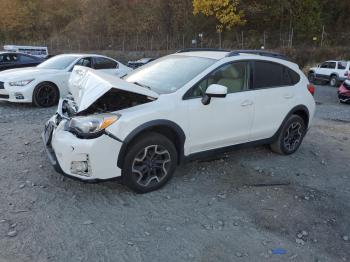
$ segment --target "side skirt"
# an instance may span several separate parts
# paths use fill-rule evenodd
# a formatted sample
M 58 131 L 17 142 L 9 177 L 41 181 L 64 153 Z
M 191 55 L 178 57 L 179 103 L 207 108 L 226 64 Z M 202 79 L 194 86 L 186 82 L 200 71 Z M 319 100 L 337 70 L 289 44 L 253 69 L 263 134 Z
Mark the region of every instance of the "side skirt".
M 239 144 L 234 145 L 221 148 L 213 149 L 197 153 L 194 153 L 184 157 L 184 159 L 183 163 L 189 163 L 187 162 L 203 159 L 209 158 L 215 156 L 229 152 L 234 150 L 251 147 L 265 145 L 273 143 L 275 139 L 275 135 L 271 138 L 265 139 Z

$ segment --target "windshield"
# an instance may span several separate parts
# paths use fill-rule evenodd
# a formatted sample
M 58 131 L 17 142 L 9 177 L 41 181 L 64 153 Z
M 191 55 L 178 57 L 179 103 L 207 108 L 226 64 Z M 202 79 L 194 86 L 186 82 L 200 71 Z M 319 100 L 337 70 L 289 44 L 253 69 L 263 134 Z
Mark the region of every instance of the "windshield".
M 174 92 L 180 88 L 204 70 L 216 62 L 216 60 L 207 58 L 175 55 L 171 55 L 159 59 L 146 65 L 141 68 L 134 71 L 125 77 L 125 80 L 131 83 L 136 83 L 142 86 L 147 87 L 160 94 L 165 94 Z
M 40 68 L 49 69 L 53 69 L 62 70 L 66 68 L 74 62 L 77 58 L 76 56 L 66 55 L 62 55 L 64 56 L 56 56 L 47 60 L 36 67 Z

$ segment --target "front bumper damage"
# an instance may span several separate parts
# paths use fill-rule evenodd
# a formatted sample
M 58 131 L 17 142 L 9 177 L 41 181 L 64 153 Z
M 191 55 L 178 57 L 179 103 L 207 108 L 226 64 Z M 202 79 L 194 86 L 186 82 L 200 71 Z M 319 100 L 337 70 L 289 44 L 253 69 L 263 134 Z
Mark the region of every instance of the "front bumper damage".
M 46 125 L 42 137 L 49 160 L 57 172 L 69 177 L 81 180 L 87 182 L 94 182 L 116 178 L 121 176 L 122 171 L 117 165 L 117 161 L 122 142 L 112 138 L 109 136 L 104 134 L 97 138 L 93 139 L 82 139 L 67 131 L 64 128 L 67 119 L 62 119 L 58 113 L 49 120 Z

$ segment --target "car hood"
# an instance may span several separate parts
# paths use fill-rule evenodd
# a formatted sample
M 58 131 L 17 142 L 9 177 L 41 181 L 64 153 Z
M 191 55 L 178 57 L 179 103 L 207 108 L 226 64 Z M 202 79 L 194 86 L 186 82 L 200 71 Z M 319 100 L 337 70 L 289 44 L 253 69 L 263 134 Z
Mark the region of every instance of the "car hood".
M 155 99 L 159 98 L 159 94 L 146 88 L 127 82 L 121 79 L 116 76 L 111 75 L 88 68 L 80 66 L 75 66 L 69 80 L 69 90 L 73 97 L 78 110 L 77 113 L 81 112 L 89 107 L 97 100 L 105 94 L 110 90 L 114 88 L 120 90 L 127 91 L 133 93 L 139 94 Z
M 45 69 L 34 67 L 31 67 L 27 68 L 23 68 L 13 69 L 7 70 L 0 72 L 0 80 L 3 81 L 23 80 L 27 80 L 31 78 L 35 78 L 37 76 L 45 74 L 55 74 L 59 72 L 61 72 L 61 70 L 51 69 Z

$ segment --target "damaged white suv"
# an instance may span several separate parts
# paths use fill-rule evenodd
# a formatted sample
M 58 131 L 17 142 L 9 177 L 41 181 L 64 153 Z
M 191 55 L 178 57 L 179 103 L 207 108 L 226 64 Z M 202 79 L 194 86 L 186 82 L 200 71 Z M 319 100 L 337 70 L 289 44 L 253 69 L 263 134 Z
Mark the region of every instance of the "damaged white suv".
M 137 192 L 143 193 L 158 189 L 172 177 L 177 165 L 185 161 L 229 150 L 238 145 L 270 144 L 273 151 L 283 154 L 292 154 L 298 149 L 310 125 L 315 109 L 315 103 L 313 97 L 314 88 L 296 64 L 288 61 L 285 57 L 278 54 L 261 51 L 183 50 L 175 54 L 161 58 L 133 72 L 121 79 L 82 67 L 75 67 L 70 80 L 71 96 L 60 101 L 57 113 L 47 122 L 43 136 L 48 155 L 56 170 L 68 176 L 87 181 L 97 181 L 120 177 L 125 184 Z

